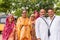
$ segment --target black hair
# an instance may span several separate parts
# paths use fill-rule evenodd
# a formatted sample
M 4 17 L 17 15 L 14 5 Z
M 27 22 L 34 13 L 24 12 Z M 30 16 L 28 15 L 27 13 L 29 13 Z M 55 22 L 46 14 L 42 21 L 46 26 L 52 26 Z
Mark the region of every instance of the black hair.
M 52 8 L 48 8 L 48 10 L 55 10 Z

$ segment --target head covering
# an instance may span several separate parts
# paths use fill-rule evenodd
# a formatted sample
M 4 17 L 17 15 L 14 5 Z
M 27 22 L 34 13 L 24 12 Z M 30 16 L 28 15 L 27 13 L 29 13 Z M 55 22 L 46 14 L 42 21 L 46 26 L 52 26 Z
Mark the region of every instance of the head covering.
M 35 15 L 33 14 L 31 14 L 30 18 L 30 22 L 32 17 L 35 19 Z
M 10 15 L 7 16 L 5 25 L 2 35 L 2 40 L 8 40 L 9 36 L 12 32 L 14 28 L 15 24 L 14 22 L 14 18 L 10 13 Z M 9 24 L 9 18 L 12 16 L 13 20 L 11 24 Z
M 39 14 L 39 13 L 36 9 L 34 12 L 35 15 L 35 13 Z
M 35 17 L 36 20 L 39 16 L 39 13 L 36 9 L 34 12 L 35 15 L 37 13 L 38 14 L 37 17 Z
M 34 14 L 31 14 L 31 16 L 34 16 Z

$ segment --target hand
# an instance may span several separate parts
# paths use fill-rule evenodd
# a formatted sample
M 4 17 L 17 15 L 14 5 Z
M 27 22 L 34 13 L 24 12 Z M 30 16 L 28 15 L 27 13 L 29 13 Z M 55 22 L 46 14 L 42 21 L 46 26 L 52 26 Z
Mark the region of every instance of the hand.
M 41 40 L 39 37 L 37 40 Z

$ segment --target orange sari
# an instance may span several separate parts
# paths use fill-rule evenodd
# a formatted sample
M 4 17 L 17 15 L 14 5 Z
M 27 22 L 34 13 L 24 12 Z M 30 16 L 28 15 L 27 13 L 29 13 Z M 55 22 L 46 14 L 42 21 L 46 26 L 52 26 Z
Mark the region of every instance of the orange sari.
M 35 21 L 36 20 L 32 21 L 30 19 L 29 24 L 31 28 L 31 37 L 32 35 L 31 39 L 33 40 L 37 40 L 35 33 Z
M 19 18 L 18 18 L 16 27 L 17 31 L 18 40 L 31 40 L 30 29 L 28 22 L 29 20 L 30 19 L 21 17 Z

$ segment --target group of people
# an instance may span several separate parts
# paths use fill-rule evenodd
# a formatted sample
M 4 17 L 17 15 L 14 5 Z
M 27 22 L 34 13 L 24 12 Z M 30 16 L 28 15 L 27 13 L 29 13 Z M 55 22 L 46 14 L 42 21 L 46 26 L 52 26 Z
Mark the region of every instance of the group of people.
M 25 10 L 23 10 L 21 16 L 22 14 L 22 16 L 18 18 L 16 23 L 15 24 L 15 20 L 13 16 L 12 14 L 11 16 L 11 14 L 7 16 L 5 25 L 4 29 L 2 33 L 2 40 L 60 40 L 60 16 L 56 16 L 54 12 L 54 9 L 50 8 L 51 9 L 48 9 L 47 13 L 48 11 L 47 15 L 48 13 L 48 17 L 45 17 L 46 13 L 46 10 L 44 9 L 42 9 L 38 12 L 36 9 L 33 13 L 33 15 L 32 13 L 29 19 L 27 16 L 27 11 Z

